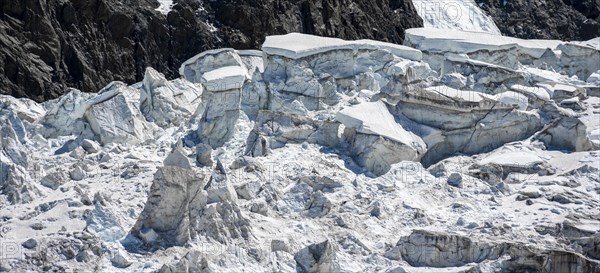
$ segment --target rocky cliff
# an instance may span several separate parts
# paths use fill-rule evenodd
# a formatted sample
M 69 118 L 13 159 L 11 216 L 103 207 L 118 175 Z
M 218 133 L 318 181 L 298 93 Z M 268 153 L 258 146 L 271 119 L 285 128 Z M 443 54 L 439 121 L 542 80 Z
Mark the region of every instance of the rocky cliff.
M 369 38 L 399 43 L 403 41 L 404 29 L 422 26 L 422 21 L 415 11 L 411 1 L 395 0 L 368 1 L 364 0 L 311 1 L 299 0 L 275 1 L 250 1 L 242 0 L 208 1 L 176 0 L 169 13 L 156 11 L 160 4 L 155 0 L 134 1 L 100 0 L 87 1 L 81 0 L 26 0 L 22 1 L 1 1 L 0 10 L 0 93 L 42 101 L 54 98 L 66 92 L 68 87 L 74 87 L 86 92 L 95 92 L 112 80 L 119 80 L 130 83 L 142 80 L 145 68 L 151 66 L 172 78 L 183 61 L 201 51 L 217 47 L 258 48 L 266 35 L 300 32 L 351 39 Z
M 572 40 L 588 40 L 600 36 L 600 1 L 596 0 L 565 0 L 527 1 L 523 0 L 509 1 L 475 0 L 482 9 L 494 18 L 494 20 L 503 35 L 514 37 L 530 39 L 549 39 Z

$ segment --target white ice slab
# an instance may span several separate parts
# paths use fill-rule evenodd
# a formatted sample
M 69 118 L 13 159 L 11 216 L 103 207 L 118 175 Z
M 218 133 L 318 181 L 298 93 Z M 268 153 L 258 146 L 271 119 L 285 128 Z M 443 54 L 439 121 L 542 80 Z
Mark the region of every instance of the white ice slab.
M 441 96 L 447 97 L 455 100 L 459 100 L 469 102 L 480 102 L 485 99 L 492 99 L 492 97 L 486 94 L 481 93 L 474 91 L 467 91 L 455 89 L 447 86 L 436 86 L 432 87 L 429 87 L 424 90 L 435 93 Z
M 536 58 L 540 58 L 547 49 L 554 49 L 563 42 L 556 40 L 527 40 L 485 33 L 480 32 L 427 28 L 414 28 L 406 30 L 406 41 L 415 46 L 417 49 L 429 51 L 463 53 L 470 53 L 481 50 L 487 50 L 494 51 L 516 47 L 522 52 Z
M 395 119 L 389 112 L 385 104 L 381 101 L 375 102 L 367 102 L 343 109 L 336 114 L 336 120 L 348 127 L 354 128 L 360 133 L 383 136 L 392 140 L 411 146 L 413 146 L 412 143 L 417 143 L 421 144 L 421 147 L 425 147 L 424 143 L 419 137 L 403 128 L 400 124 L 396 123 Z
M 537 87 L 533 87 L 516 84 L 509 87 L 512 90 L 522 93 L 526 93 L 535 95 L 538 98 L 543 100 L 548 101 L 551 99 L 551 94 L 543 88 L 538 86 Z
M 265 41 L 262 46 L 262 50 L 266 53 L 272 55 L 278 55 L 293 59 L 297 59 L 333 50 L 346 49 L 358 50 L 363 49 L 380 49 L 387 50 L 399 57 L 417 61 L 422 59 L 422 53 L 416 49 L 400 45 L 378 41 L 368 40 L 347 41 L 341 39 L 316 36 L 298 33 L 291 33 L 284 35 L 267 36 Z
M 228 66 L 220 68 L 204 73 L 202 76 L 204 86 L 210 91 L 221 91 L 234 89 L 241 88 L 243 84 L 247 77 L 247 70 L 239 66 Z
M 493 164 L 502 166 L 526 168 L 535 166 L 537 164 L 543 163 L 542 159 L 533 153 L 522 151 L 509 151 L 511 152 L 498 153 L 494 153 L 485 158 L 481 160 L 481 164 Z
M 499 102 L 503 103 L 507 105 L 515 105 L 517 106 L 519 110 L 527 110 L 528 104 L 528 98 L 524 95 L 517 92 L 510 91 L 506 91 L 499 94 L 494 95 L 493 98 Z

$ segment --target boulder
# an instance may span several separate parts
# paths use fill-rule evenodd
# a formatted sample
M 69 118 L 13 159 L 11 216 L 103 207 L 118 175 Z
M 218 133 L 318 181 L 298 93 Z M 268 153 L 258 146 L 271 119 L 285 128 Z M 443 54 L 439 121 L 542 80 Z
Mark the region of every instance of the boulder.
M 58 170 L 58 171 L 53 172 L 43 177 L 40 182 L 41 184 L 42 185 L 54 190 L 58 189 L 60 186 L 67 182 L 67 178 L 65 176 L 63 171 Z
M 201 215 L 195 227 L 195 232 L 200 236 L 207 236 L 223 244 L 228 244 L 237 239 L 249 240 L 252 236 L 252 227 L 249 221 L 244 215 L 241 209 L 236 203 L 229 201 L 221 201 L 223 202 L 213 203 L 206 206 Z
M 213 165 L 212 157 L 211 159 L 213 149 L 209 145 L 201 143 L 197 145 L 196 146 L 196 159 L 199 164 L 203 166 L 207 166 L 209 167 Z
M 229 180 L 228 182 L 227 176 L 220 161 L 217 161 L 217 165 L 212 172 L 211 176 L 204 188 L 207 194 L 207 204 L 222 202 L 227 201 L 237 201 L 237 194 L 233 186 Z
M 452 173 L 449 177 L 447 181 L 447 183 L 451 186 L 459 188 L 463 188 L 462 177 L 459 173 Z
M 173 166 L 189 170 L 193 169 L 192 168 L 187 156 L 183 153 L 183 151 L 177 148 L 176 148 L 166 157 L 163 163 L 164 166 Z
M 307 204 L 307 212 L 309 217 L 314 218 L 322 217 L 328 214 L 331 210 L 333 206 L 330 200 L 320 191 L 316 191 L 311 194 L 310 199 Z
M 75 165 L 71 171 L 70 174 L 70 178 L 75 181 L 79 181 L 83 180 L 86 176 L 85 172 L 84 171 L 79 165 Z
M 101 148 L 99 144 L 96 142 L 92 140 L 87 139 L 83 139 L 81 142 L 81 146 L 87 153 L 91 153 L 90 154 L 99 152 Z
M 337 259 L 338 247 L 333 243 L 327 240 L 320 243 L 312 244 L 305 247 L 298 251 L 294 256 L 297 265 L 303 272 L 310 273 L 318 273 L 341 272 L 341 268 Z
M 34 249 L 38 244 L 37 240 L 31 238 L 22 243 L 22 246 L 26 248 L 27 249 Z
M 158 272 L 159 273 L 194 273 L 198 272 L 207 273 L 214 273 L 218 272 L 211 269 L 208 262 L 206 259 L 205 255 L 198 251 L 189 252 L 181 259 L 179 261 L 168 264 L 164 264 Z

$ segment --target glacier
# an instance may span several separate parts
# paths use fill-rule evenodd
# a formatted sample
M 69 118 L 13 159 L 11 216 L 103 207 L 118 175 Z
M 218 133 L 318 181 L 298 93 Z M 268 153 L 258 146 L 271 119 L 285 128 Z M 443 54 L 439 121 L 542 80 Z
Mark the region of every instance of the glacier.
M 600 49 L 595 41 L 524 40 L 496 35 L 482 18 L 478 29 L 458 30 L 423 28 L 406 30 L 405 45 L 366 40 L 352 41 L 294 33 L 267 37 L 261 50 L 214 49 L 200 53 L 181 64 L 179 79 L 168 79 L 154 68 L 146 68 L 143 81 L 130 85 L 114 81 L 96 93 L 71 89 L 58 99 L 42 103 L 0 95 L 0 233 L 3 243 L 20 251 L 2 252 L 0 272 L 84 272 L 423 272 L 600 272 L 598 206 L 600 177 L 600 68 L 597 61 Z

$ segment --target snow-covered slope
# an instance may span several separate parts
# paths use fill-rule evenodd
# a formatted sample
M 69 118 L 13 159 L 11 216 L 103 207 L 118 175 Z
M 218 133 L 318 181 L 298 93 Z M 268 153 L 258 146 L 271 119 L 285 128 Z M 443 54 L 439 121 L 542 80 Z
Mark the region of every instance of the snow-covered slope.
M 423 19 L 425 28 L 449 29 L 469 31 L 484 32 L 498 35 L 502 35 L 491 17 L 484 13 L 473 0 L 411 0 L 419 15 Z
M 599 55 L 599 50 L 581 43 L 513 40 L 489 34 L 485 40 L 469 32 L 447 31 L 444 37 L 432 29 L 413 29 L 407 32 L 407 47 L 374 41 L 350 41 L 297 34 L 268 37 L 261 51 L 211 50 L 196 55 L 180 67 L 181 78 L 171 80 L 149 67 L 142 82 L 130 86 L 115 81 L 95 94 L 72 89 L 59 99 L 42 103 L 5 96 L 0 96 L 0 272 L 388 272 L 600 272 L 599 170 L 600 166 L 600 73 L 589 59 Z

